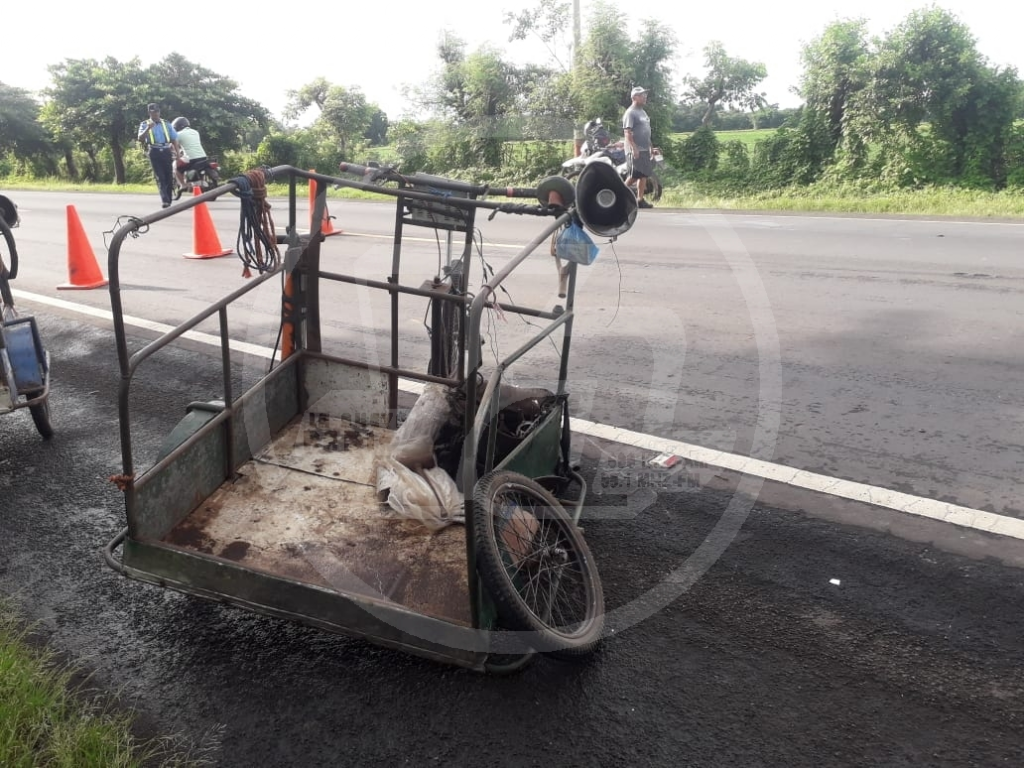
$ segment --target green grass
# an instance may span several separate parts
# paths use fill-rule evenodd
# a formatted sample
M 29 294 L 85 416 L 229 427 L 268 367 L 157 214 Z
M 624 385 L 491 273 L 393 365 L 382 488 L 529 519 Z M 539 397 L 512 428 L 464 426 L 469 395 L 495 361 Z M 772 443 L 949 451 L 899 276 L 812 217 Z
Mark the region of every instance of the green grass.
M 1024 190 L 987 192 L 955 188 L 935 188 L 916 190 L 870 191 L 854 186 L 821 185 L 752 194 L 729 195 L 708 185 L 685 181 L 677 186 L 666 187 L 659 208 L 705 209 L 922 215 L 992 218 L 1024 218 Z M 0 180 L 0 191 L 17 201 L 17 189 L 32 190 L 103 193 L 136 193 L 153 195 L 156 210 L 157 195 L 155 184 L 130 184 L 121 186 L 96 184 L 74 184 L 53 180 L 8 180 Z M 391 200 L 382 195 L 350 189 L 337 190 L 329 189 L 328 196 L 335 199 Z M 273 197 L 282 197 L 288 194 L 288 184 L 271 184 L 267 192 Z M 768 134 L 771 130 L 724 132 L 728 135 L 741 134 Z M 298 192 L 303 201 L 307 194 L 303 184 Z
M 666 189 L 658 207 L 796 212 L 815 212 L 966 217 L 973 218 L 1024 218 L 1024 190 L 993 192 L 948 188 L 870 192 L 852 188 L 818 186 L 735 196 L 724 196 L 698 184 L 685 183 Z
M 109 698 L 88 690 L 75 669 L 59 662 L 51 652 L 38 649 L 13 615 L 10 606 L 0 601 L 0 766 L 7 768 L 128 768 L 147 766 L 193 766 L 203 764 L 200 760 L 187 758 L 176 751 L 168 740 L 141 742 L 132 734 L 132 719 L 130 715 L 113 707 Z

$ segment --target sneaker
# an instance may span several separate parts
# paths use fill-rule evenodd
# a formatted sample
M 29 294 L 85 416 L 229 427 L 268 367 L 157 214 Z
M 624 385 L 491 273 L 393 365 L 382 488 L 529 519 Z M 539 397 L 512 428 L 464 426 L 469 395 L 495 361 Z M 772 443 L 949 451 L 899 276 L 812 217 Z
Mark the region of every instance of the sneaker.
M 638 201 L 638 208 L 654 208 L 653 204 L 645 199 Z
M 162 208 L 166 209 L 166 208 L 170 207 L 171 204 L 169 203 L 163 203 L 162 206 Z

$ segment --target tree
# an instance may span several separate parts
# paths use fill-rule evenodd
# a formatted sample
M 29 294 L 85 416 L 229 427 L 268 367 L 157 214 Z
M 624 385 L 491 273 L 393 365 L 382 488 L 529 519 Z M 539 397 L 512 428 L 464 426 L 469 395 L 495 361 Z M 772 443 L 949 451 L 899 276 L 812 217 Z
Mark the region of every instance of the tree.
M 144 106 L 150 99 L 151 84 L 137 57 L 125 63 L 108 56 L 102 62 L 92 59 L 68 59 L 49 68 L 54 84 L 43 91 L 47 101 L 42 111 L 42 122 L 56 139 L 85 152 L 91 163 L 90 175 L 95 179 L 100 172 L 98 154 L 102 148 L 109 148 L 114 163 L 114 183 L 125 184 L 124 150 L 135 138 L 140 104 Z
M 41 113 L 41 120 L 55 138 L 70 149 L 74 148 L 86 154 L 90 162 L 89 177 L 98 179 L 103 172 L 100 153 L 109 150 L 115 184 L 125 184 L 125 150 L 135 145 L 138 125 L 145 116 L 145 105 L 150 102 L 161 102 L 165 119 L 171 119 L 177 114 L 185 114 L 202 130 L 206 147 L 238 148 L 251 125 L 269 125 L 269 113 L 260 105 L 239 95 L 235 82 L 192 63 L 175 52 L 144 70 L 137 57 L 123 63 L 109 56 L 101 62 L 93 59 L 69 59 L 49 67 L 53 84 L 43 92 L 46 102 Z
M 371 146 L 383 146 L 387 144 L 388 138 L 389 120 L 387 114 L 378 108 L 371 116 L 370 124 L 363 137 L 368 141 Z
M 237 82 L 190 61 L 175 51 L 161 61 L 149 67 L 146 74 L 149 81 L 157 85 L 159 97 L 149 100 L 161 101 L 166 117 L 183 115 L 189 118 L 191 124 L 201 131 L 206 149 L 211 152 L 247 148 L 250 129 L 254 127 L 265 130 L 270 126 L 271 117 L 267 109 L 258 103 L 239 94 Z
M 1001 185 L 1004 177 L 1003 158 L 1005 144 L 1012 128 L 1015 103 L 1022 89 L 1016 70 L 1000 70 L 991 66 L 977 49 L 975 38 L 964 24 L 947 11 L 932 7 L 913 12 L 881 41 L 872 65 L 870 82 L 856 102 L 850 129 L 859 131 L 865 140 L 881 141 L 880 166 L 884 174 L 903 183 L 939 183 L 953 180 L 974 185 Z
M 21 158 L 35 158 L 42 162 L 51 173 L 56 171 L 56 167 L 52 160 L 54 145 L 39 121 L 40 106 L 27 91 L 0 83 L 0 156 L 8 154 Z
M 586 38 L 581 48 L 578 76 L 574 84 L 573 103 L 579 114 L 587 119 L 599 117 L 613 125 L 619 124 L 624 109 L 630 104 L 630 89 L 636 85 L 642 85 L 652 91 L 646 109 L 651 118 L 652 134 L 655 142 L 662 141 L 671 127 L 675 104 L 669 63 L 675 50 L 676 40 L 673 33 L 655 20 L 644 20 L 637 38 L 630 38 L 623 28 L 616 7 L 599 1 L 592 9 Z
M 563 0 L 539 0 L 538 5 L 515 13 L 505 11 L 503 23 L 513 26 L 508 42 L 522 41 L 531 36 L 541 40 L 562 73 L 569 73 L 572 68 L 572 59 L 576 52 L 572 50 L 572 41 L 566 33 L 571 29 L 571 10 L 570 3 Z
M 732 105 L 751 110 L 758 109 L 765 105 L 765 94 L 756 92 L 756 86 L 768 76 L 764 64 L 728 56 L 721 42 L 713 41 L 704 48 L 705 62 L 707 72 L 703 78 L 690 76 L 685 79 L 689 97 L 707 106 L 701 123 L 708 126 L 713 120 L 717 105 Z
M 807 108 L 821 113 L 826 122 L 834 148 L 841 142 L 846 114 L 857 94 L 863 91 L 870 81 L 870 70 L 874 54 L 869 45 L 865 19 L 832 22 L 820 36 L 802 48 L 801 58 L 804 68 L 798 93 L 803 97 Z
M 459 125 L 508 114 L 516 104 L 519 91 L 517 68 L 505 61 L 498 50 L 486 45 L 471 53 L 467 53 L 465 40 L 445 29 L 441 34 L 436 48 L 441 68 L 418 93 L 419 104 L 436 116 L 449 119 Z
M 387 117 L 377 105 L 369 102 L 358 87 L 345 87 L 333 84 L 321 77 L 314 80 L 297 90 L 289 91 L 285 115 L 289 119 L 293 119 L 315 105 L 320 113 L 313 126 L 334 136 L 343 156 L 370 133 L 376 119 L 376 131 L 378 136 L 385 135 Z

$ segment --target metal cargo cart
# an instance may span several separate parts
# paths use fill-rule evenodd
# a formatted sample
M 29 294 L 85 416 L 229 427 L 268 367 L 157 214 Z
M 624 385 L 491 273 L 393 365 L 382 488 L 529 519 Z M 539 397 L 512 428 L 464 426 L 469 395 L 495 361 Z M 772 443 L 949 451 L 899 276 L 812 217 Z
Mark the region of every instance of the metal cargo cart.
M 121 378 L 119 409 L 123 472 L 115 479 L 124 494 L 127 526 L 105 549 L 107 564 L 128 577 L 482 671 L 513 672 L 538 652 L 564 658 L 584 657 L 599 642 L 603 627 L 603 596 L 595 562 L 578 526 L 587 486 L 570 462 L 568 373 L 577 266 L 589 262 L 568 249 L 556 266 L 567 287 L 564 303 L 547 310 L 498 301 L 501 285 L 528 259 L 551 259 L 542 244 L 573 221 L 610 238 L 628 230 L 636 218 L 636 200 L 614 172 L 588 171 L 574 186 L 555 176 L 533 189 L 496 189 L 420 174 L 342 164 L 342 176 L 328 176 L 285 166 L 252 172 L 168 209 L 134 221 L 114 233 L 109 250 L 108 276 Z M 137 351 L 129 352 L 120 292 L 119 257 L 124 239 L 223 194 L 236 194 L 245 206 L 252 189 L 273 180 L 289 183 L 285 234 L 258 232 L 258 273 L 247 284 Z M 139 467 L 133 450 L 131 396 L 140 366 L 208 319 L 219 322 L 223 398 L 194 403 L 165 441 L 153 466 Z M 320 227 L 330 185 L 374 192 L 396 199 L 391 267 L 378 280 L 344 270 L 346 237 L 325 240 Z M 238 301 L 270 279 L 281 282 L 280 350 L 264 376 L 240 396 L 231 391 L 231 312 Z M 387 359 L 360 359 L 334 347 L 324 322 L 327 285 L 355 292 L 374 292 L 388 308 Z M 482 211 L 535 217 L 546 222 L 540 232 L 474 291 L 470 291 L 476 215 Z M 538 329 L 532 338 L 488 369 L 484 366 L 482 321 L 489 310 L 528 316 Z M 403 233 L 410 227 L 434 229 L 448 244 L 448 255 L 432 280 L 408 285 L 403 267 Z M 526 353 L 553 336 L 561 341 L 553 389 L 512 386 L 502 378 Z M 400 354 L 403 301 L 427 304 L 430 361 L 423 367 L 408 364 Z M 297 190 L 316 182 L 309 234 L 298 231 Z M 416 490 L 437 502 L 417 507 L 409 501 Z

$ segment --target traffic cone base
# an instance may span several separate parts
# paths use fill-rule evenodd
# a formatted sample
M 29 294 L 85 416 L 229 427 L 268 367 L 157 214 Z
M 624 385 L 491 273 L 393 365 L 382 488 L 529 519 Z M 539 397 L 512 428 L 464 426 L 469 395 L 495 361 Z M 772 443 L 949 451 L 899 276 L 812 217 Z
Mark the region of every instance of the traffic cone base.
M 67 205 L 68 255 L 68 282 L 57 286 L 57 290 L 84 290 L 98 288 L 108 285 L 108 280 L 103 277 L 93 251 L 76 210 L 73 205 Z
M 339 235 L 344 233 L 339 229 L 335 229 L 332 224 L 332 218 L 329 213 L 325 197 L 324 211 L 321 223 L 321 234 L 324 236 Z M 309 204 L 310 232 L 314 230 L 313 223 L 313 218 L 315 207 L 315 199 L 317 191 L 317 182 L 313 179 L 309 179 Z M 310 169 L 310 173 L 314 173 L 316 169 Z
M 234 250 L 222 248 L 221 244 L 208 209 L 205 203 L 200 203 L 194 207 L 194 227 L 193 252 L 182 254 L 186 259 L 210 259 L 230 255 Z M 198 196 L 202 194 L 202 190 L 196 186 L 193 196 Z

